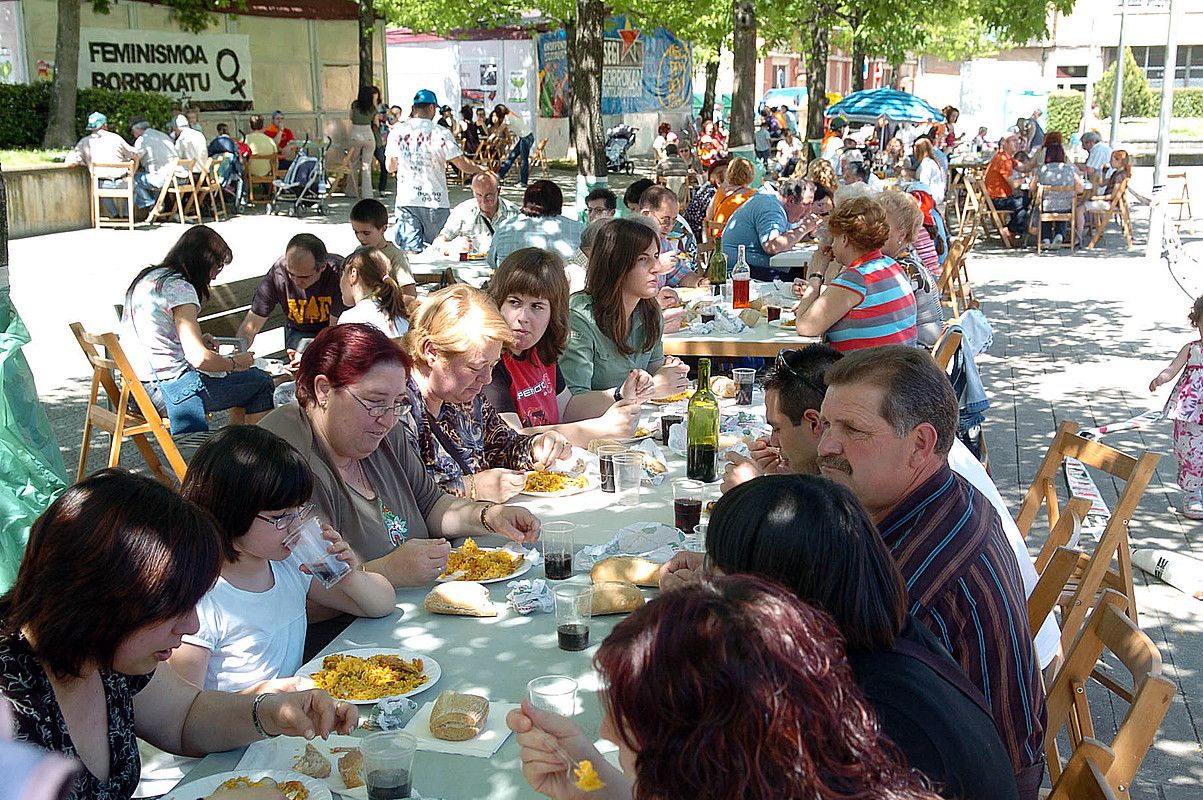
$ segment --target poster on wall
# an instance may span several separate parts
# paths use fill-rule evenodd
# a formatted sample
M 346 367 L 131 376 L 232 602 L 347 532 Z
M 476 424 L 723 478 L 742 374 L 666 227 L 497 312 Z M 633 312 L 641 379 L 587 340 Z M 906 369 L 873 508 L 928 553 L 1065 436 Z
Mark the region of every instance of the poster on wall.
M 498 65 L 495 57 L 467 58 L 460 63 L 460 77 L 461 105 L 491 105 L 499 101 L 498 80 Z
M 607 18 L 603 34 L 602 113 L 607 115 L 631 112 L 653 112 L 672 111 L 688 108 L 692 97 L 692 57 L 689 45 L 662 27 L 647 31 L 639 28 L 625 15 Z M 539 90 L 539 116 L 555 118 L 568 116 L 570 104 L 566 34 L 561 30 L 540 35 L 537 42 Z
M 509 80 L 507 86 L 507 91 L 506 102 L 510 104 L 525 104 L 528 100 L 528 82 L 526 70 L 511 70 L 509 73 Z
M 20 4 L 11 0 L 0 0 L 0 83 L 16 84 L 27 82 L 23 48 L 21 12 Z
M 78 87 L 150 91 L 193 102 L 244 105 L 253 101 L 249 36 L 227 34 L 189 34 L 141 30 L 135 31 L 83 28 L 80 35 Z

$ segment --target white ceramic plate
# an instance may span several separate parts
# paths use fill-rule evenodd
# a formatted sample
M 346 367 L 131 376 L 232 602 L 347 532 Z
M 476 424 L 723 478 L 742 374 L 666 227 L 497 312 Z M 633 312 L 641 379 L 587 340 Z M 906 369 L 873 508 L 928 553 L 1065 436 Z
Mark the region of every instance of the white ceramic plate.
M 279 783 L 290 781 L 300 781 L 308 791 L 308 800 L 332 800 L 331 791 L 323 781 L 289 770 L 264 770 L 260 769 L 225 772 L 200 778 L 177 788 L 163 797 L 162 800 L 201 800 L 216 791 L 221 784 L 228 780 L 239 777 L 246 777 L 253 781 L 268 777 Z
M 375 655 L 394 655 L 407 660 L 418 658 L 423 659 L 423 673 L 428 679 L 425 683 L 403 694 L 386 696 L 369 700 L 357 700 L 338 698 L 357 705 L 373 705 L 381 700 L 402 697 L 410 697 L 425 691 L 437 683 L 441 675 L 441 668 L 438 662 L 429 655 L 408 650 L 385 648 L 360 648 L 317 656 L 297 669 L 296 676 L 312 679 L 313 675 L 321 671 L 324 658 L 328 655 L 338 655 L 353 656 L 365 659 Z
M 596 489 L 600 484 L 600 478 L 590 475 L 586 475 L 586 486 L 582 487 L 571 487 L 558 491 L 553 492 L 533 491 L 524 491 L 519 494 L 528 496 L 550 498 L 571 496 Z M 625 443 L 639 441 L 635 439 L 629 439 L 627 440 L 619 440 Z
M 332 752 L 332 748 L 361 748 L 364 738 L 337 734 L 332 734 L 326 741 L 319 737 L 309 742 L 297 737 L 279 737 L 253 744 L 244 757 L 244 761 L 248 758 L 254 758 L 260 763 L 292 769 L 297 759 L 305 752 L 307 744 L 311 744 L 324 757 L 330 761 L 331 771 L 328 777 L 314 779 L 324 782 L 329 789 L 336 794 L 358 800 L 367 800 L 366 785 L 348 790 L 338 769 L 338 761 L 345 754 L 340 752 Z M 251 755 L 253 749 L 259 751 Z
M 497 583 L 512 580 L 526 573 L 531 567 L 531 562 L 523 559 L 514 572 L 504 576 L 484 580 L 476 581 L 477 583 L 486 584 Z M 460 578 L 448 578 L 437 578 L 436 583 L 444 583 L 466 579 Z M 483 552 L 490 552 L 504 548 L 479 548 Z

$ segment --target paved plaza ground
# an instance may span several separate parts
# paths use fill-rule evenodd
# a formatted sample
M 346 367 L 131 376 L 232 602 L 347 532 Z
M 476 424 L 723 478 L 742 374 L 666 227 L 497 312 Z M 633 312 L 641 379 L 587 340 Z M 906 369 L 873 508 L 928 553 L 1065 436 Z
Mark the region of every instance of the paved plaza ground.
M 1008 251 L 989 241 L 976 249 L 967 269 L 994 332 L 993 347 L 979 362 L 991 404 L 985 426 L 994 478 L 1012 510 L 1016 511 L 1058 423 L 1066 419 L 1095 427 L 1162 406 L 1168 387 L 1150 396 L 1147 383 L 1195 333 L 1185 319 L 1193 298 L 1179 288 L 1163 260 L 1144 258 L 1148 210 L 1142 205 L 1133 210 L 1138 219 L 1138 251 L 1123 251 L 1119 235 L 1109 234 L 1101 251 L 1078 255 Z M 114 328 L 114 310 L 135 271 L 160 258 L 185 228 L 172 223 L 148 230 L 74 232 L 11 242 L 13 300 L 35 338 L 25 350 L 69 467 L 74 471 L 90 372 L 66 325 L 77 319 L 96 331 Z M 1131 793 L 1133 797 L 1178 800 L 1203 797 L 1203 754 L 1200 737 L 1203 716 L 1203 603 L 1137 572 L 1140 624 L 1162 649 L 1166 673 L 1180 688 Z M 1132 545 L 1177 551 L 1203 560 L 1203 523 L 1182 518 L 1171 447 L 1171 422 L 1160 422 L 1148 429 L 1111 435 L 1106 442 L 1129 452 L 1149 449 L 1164 456 L 1131 525 Z M 233 248 L 234 261 L 217 280 L 222 283 L 262 274 L 294 232 L 309 231 L 321 236 L 333 252 L 348 253 L 356 243 L 345 218 L 350 203 L 338 201 L 329 219 L 246 216 L 217 224 Z M 1203 225 L 1183 227 L 1187 253 L 1199 261 L 1181 263 L 1175 271 L 1191 295 L 1203 294 Z M 1100 737 L 1107 741 L 1126 709 L 1094 692 Z M 1035 553 L 1044 536 L 1043 515 L 1034 526 L 1030 546 Z M 92 466 L 101 466 L 108 437 L 93 445 Z M 1152 171 L 1138 170 L 1133 185 L 1146 193 Z M 137 469 L 141 464 L 133 447 L 124 450 L 122 462 Z M 1108 503 L 1115 504 L 1114 486 L 1098 479 Z M 572 175 L 555 174 L 571 199 Z M 519 190 L 509 186 L 505 194 L 515 200 Z

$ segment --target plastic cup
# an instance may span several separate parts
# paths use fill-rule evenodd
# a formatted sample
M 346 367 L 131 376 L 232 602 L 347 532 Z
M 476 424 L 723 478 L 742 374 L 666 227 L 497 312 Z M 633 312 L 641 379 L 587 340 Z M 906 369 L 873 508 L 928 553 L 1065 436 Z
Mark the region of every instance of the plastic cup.
M 602 492 L 615 493 L 614 472 L 614 456 L 627 452 L 626 448 L 619 445 L 607 445 L 598 448 L 599 468 L 601 487 Z
M 418 740 L 413 735 L 403 731 L 385 731 L 369 735 L 362 740 L 360 747 L 364 760 L 364 777 L 368 797 L 391 800 L 411 797 L 413 793 L 413 762 Z
M 558 675 L 548 675 L 539 677 L 528 682 L 528 694 L 530 702 L 537 708 L 541 709 L 567 717 L 574 716 L 576 709 L 577 682 L 568 676 Z
M 736 405 L 740 405 L 747 406 L 752 404 L 752 398 L 755 379 L 755 370 L 748 368 L 738 368 L 733 370 L 733 379 L 736 385 L 737 390 L 736 399 Z
M 708 528 L 708 523 L 703 522 L 694 526 L 693 531 L 694 536 L 692 544 L 688 549 L 700 552 L 705 552 L 706 548 L 706 540 Z
M 662 414 L 660 421 L 661 425 L 661 439 L 663 444 L 667 445 L 669 441 L 670 430 L 673 425 L 682 423 L 684 419 L 683 415 L 679 413 L 666 413 Z
M 560 649 L 568 651 L 578 651 L 586 649 L 589 644 L 589 632 L 592 610 L 593 585 L 562 585 L 554 588 L 558 641 Z
M 574 546 L 574 533 L 576 526 L 573 522 L 557 521 L 542 523 L 540 537 L 543 544 L 544 570 L 546 578 L 550 580 L 564 580 L 572 575 L 572 561 Z
M 299 564 L 304 565 L 313 576 L 324 588 L 330 588 L 352 571 L 351 566 L 328 552 L 331 543 L 322 536 L 321 520 L 310 511 L 291 531 L 290 536 L 284 544 L 291 550 L 292 556 Z
M 626 507 L 632 507 L 638 505 L 642 478 L 642 467 L 643 453 L 639 451 L 629 450 L 613 456 L 615 493 L 618 505 Z
M 677 479 L 673 483 L 674 526 L 684 534 L 688 536 L 700 522 L 704 484 L 698 481 L 687 479 Z

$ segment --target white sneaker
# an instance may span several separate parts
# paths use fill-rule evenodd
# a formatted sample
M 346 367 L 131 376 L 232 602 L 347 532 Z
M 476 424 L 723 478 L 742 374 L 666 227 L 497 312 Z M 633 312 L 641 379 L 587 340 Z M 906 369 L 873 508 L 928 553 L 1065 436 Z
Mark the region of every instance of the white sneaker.
M 1052 244 L 1058 246 L 1062 244 L 1064 240 L 1063 234 L 1058 233 L 1053 237 Z
M 1049 246 L 1051 243 L 1050 239 L 1044 238 L 1046 239 L 1042 239 L 1042 245 L 1045 246 Z

